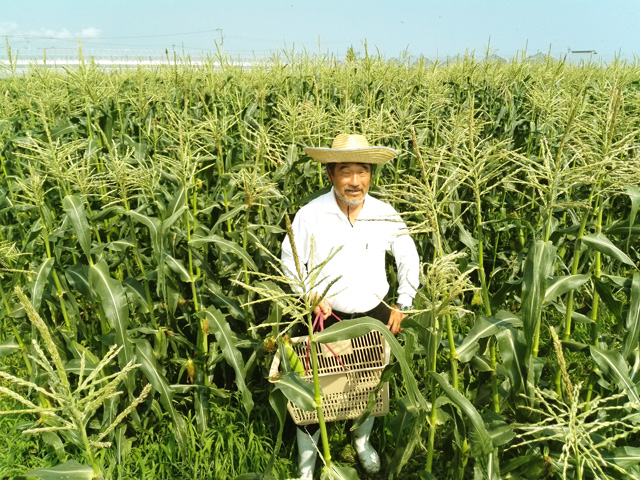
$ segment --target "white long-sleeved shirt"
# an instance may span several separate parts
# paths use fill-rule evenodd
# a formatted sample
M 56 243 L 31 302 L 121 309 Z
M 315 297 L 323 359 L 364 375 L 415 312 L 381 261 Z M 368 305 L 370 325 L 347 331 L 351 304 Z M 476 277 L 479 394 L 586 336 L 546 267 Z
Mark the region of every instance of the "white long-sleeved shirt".
M 292 224 L 295 243 L 303 276 L 306 278 L 311 269 L 328 258 L 334 252 L 338 251 L 319 272 L 316 281 L 320 283 L 312 289 L 320 295 L 335 278 L 342 276 L 331 288 L 325 298 L 333 309 L 346 313 L 361 313 L 369 311 L 378 305 L 388 292 L 389 288 L 385 266 L 385 252 L 390 251 L 395 259 L 399 286 L 397 302 L 403 305 L 411 305 L 419 282 L 419 259 L 414 242 L 406 232 L 406 226 L 392 206 L 366 194 L 361 212 L 353 226 L 339 208 L 333 190 L 315 199 L 298 211 Z M 297 277 L 290 241 L 287 236 L 283 242 L 281 257 L 286 274 L 292 278 Z M 305 282 L 308 293 L 312 281 L 308 278 Z

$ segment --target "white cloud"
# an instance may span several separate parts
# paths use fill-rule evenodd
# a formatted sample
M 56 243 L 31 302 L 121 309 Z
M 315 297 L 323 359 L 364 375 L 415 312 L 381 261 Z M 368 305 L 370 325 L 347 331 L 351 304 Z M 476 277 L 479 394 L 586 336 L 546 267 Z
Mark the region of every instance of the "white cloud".
M 4 21 L 0 21 L 0 35 L 11 35 L 16 33 L 18 29 L 18 24 L 15 22 Z
M 37 30 L 31 31 L 25 34 L 29 36 L 40 37 L 44 37 L 56 39 L 69 39 L 75 37 L 66 29 L 55 30 L 49 29 L 41 29 Z
M 79 33 L 76 35 L 82 38 L 93 39 L 100 38 L 101 34 L 101 30 L 93 27 L 88 27 L 90 28 L 85 28 Z
M 93 27 L 84 28 L 77 33 L 73 34 L 65 28 L 55 30 L 44 28 L 28 31 L 21 30 L 16 22 L 6 21 L 0 21 L 0 36 L 13 36 L 38 37 L 42 37 L 50 39 L 60 39 L 64 40 L 69 39 L 75 39 L 79 37 L 89 39 L 101 38 L 100 37 L 102 33 L 100 29 Z

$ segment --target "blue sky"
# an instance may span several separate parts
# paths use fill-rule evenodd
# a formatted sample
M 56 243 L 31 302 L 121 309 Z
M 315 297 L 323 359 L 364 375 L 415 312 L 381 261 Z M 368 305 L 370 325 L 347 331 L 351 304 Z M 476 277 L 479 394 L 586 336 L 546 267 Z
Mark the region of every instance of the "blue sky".
M 491 52 L 507 59 L 526 50 L 530 54 L 550 52 L 555 56 L 587 58 L 590 54 L 569 52 L 591 50 L 598 52 L 591 58 L 608 62 L 617 56 L 631 61 L 640 54 L 640 1 L 544 0 L 476 0 L 424 1 L 414 0 L 261 0 L 108 0 L 0 0 L 0 35 L 7 37 L 13 51 L 23 57 L 41 56 L 46 47 L 48 56 L 77 56 L 78 37 L 82 37 L 84 52 L 118 55 L 162 55 L 165 50 L 183 52 L 194 56 L 215 51 L 216 43 L 230 56 L 243 58 L 260 57 L 282 50 L 330 54 L 342 58 L 350 46 L 362 54 L 365 42 L 370 52 L 379 52 L 387 58 L 399 56 L 402 52 L 434 59 L 475 51 L 476 55 L 484 55 L 488 45 Z M 2 47 L 0 58 L 7 56 Z

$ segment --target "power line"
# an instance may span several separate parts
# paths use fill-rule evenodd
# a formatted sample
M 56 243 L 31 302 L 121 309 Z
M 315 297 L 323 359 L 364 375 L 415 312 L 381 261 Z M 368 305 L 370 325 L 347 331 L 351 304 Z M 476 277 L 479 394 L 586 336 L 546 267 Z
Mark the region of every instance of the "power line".
M 219 33 L 223 30 L 219 28 L 217 29 L 200 31 L 179 33 L 162 34 L 152 35 L 128 36 L 102 37 L 98 39 L 92 38 L 83 38 L 83 40 L 96 40 L 105 39 L 109 40 L 118 39 L 128 39 L 151 38 L 169 37 L 183 35 L 193 35 L 207 33 L 212 33 L 217 32 Z M 6 35 L 6 37 L 10 39 L 14 38 L 35 39 L 62 40 L 69 40 L 74 38 L 62 38 L 54 36 L 23 34 L 17 35 Z

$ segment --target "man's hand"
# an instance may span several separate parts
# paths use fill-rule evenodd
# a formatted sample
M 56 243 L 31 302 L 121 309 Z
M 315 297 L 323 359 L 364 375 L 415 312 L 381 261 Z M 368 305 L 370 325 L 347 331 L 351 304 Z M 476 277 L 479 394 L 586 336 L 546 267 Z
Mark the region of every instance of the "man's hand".
M 314 315 L 317 315 L 319 311 L 322 311 L 324 318 L 328 318 L 331 314 L 332 313 L 332 309 L 330 305 L 324 300 L 323 299 L 314 309 Z
M 398 333 L 402 331 L 401 324 L 402 321 L 406 315 L 406 314 L 397 309 L 397 306 L 393 306 L 395 307 L 391 309 L 390 315 L 387 326 L 393 335 L 397 335 Z
M 316 306 L 313 312 L 316 316 L 321 310 L 325 318 L 327 318 L 332 314 L 332 309 L 330 305 L 326 300 L 321 300 Z M 316 293 L 312 293 L 310 298 L 312 303 L 316 302 L 318 297 Z

